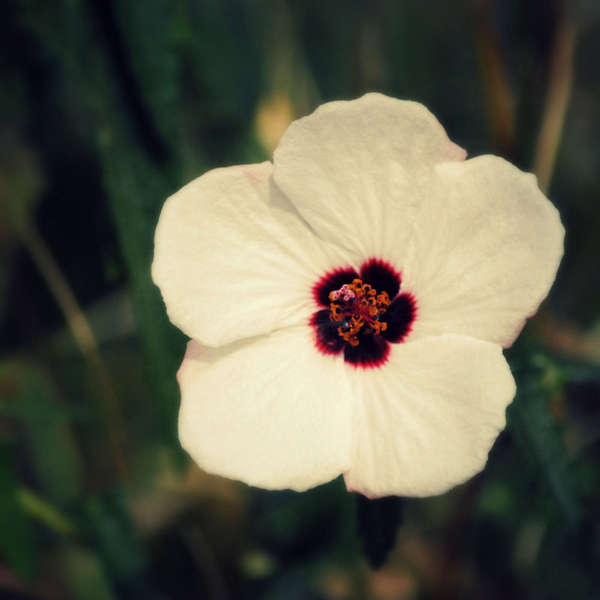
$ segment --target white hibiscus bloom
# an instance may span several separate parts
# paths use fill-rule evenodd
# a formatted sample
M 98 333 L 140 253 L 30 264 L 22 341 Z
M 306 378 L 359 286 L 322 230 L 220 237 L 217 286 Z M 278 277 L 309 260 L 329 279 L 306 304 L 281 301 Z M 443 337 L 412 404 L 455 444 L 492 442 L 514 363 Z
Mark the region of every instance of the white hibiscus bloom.
M 162 292 L 171 321 L 192 338 L 178 376 L 182 397 L 179 423 L 181 444 L 204 470 L 265 488 L 305 490 L 343 474 L 348 488 L 371 497 L 391 495 L 420 496 L 439 494 L 482 470 L 491 445 L 505 424 L 505 409 L 514 397 L 515 385 L 501 348 L 509 347 L 549 291 L 562 255 L 564 231 L 557 211 L 539 190 L 535 179 L 498 157 L 484 156 L 465 161 L 465 152 L 450 141 L 441 125 L 424 106 L 371 93 L 356 101 L 329 103 L 289 126 L 271 162 L 213 170 L 187 185 L 165 203 L 157 229 L 153 277 Z

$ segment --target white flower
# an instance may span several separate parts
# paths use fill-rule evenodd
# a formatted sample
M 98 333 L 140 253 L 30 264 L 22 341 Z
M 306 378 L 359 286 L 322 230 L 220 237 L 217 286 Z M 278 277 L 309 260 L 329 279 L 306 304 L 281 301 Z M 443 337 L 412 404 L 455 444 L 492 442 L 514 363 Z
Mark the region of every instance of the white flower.
M 424 106 L 371 93 L 356 101 L 329 103 L 289 126 L 271 162 L 213 170 L 183 188 L 165 203 L 157 230 L 153 277 L 161 290 L 171 321 L 192 338 L 178 376 L 182 397 L 179 425 L 181 443 L 204 470 L 265 488 L 305 490 L 343 474 L 348 488 L 371 497 L 391 495 L 423 496 L 441 493 L 482 470 L 493 442 L 505 424 L 505 410 L 515 394 L 515 385 L 501 348 L 510 346 L 549 291 L 561 258 L 564 232 L 557 211 L 538 189 L 535 178 L 497 157 L 484 156 L 465 161 L 465 152 L 449 140 L 443 128 Z

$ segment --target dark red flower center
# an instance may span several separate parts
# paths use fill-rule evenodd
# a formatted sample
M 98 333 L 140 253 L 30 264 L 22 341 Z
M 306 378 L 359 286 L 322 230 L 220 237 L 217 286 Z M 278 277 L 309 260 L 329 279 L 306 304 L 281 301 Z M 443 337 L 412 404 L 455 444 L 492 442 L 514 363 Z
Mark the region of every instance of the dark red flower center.
M 323 308 L 314 313 L 311 322 L 315 331 L 317 348 L 326 355 L 343 355 L 346 362 L 363 367 L 378 367 L 386 362 L 390 351 L 389 343 L 401 343 L 410 331 L 416 316 L 416 304 L 412 294 L 400 293 L 401 276 L 390 264 L 377 259 L 371 259 L 363 264 L 358 274 L 353 268 L 339 269 L 328 273 L 319 280 L 313 289 L 315 300 Z
M 345 284 L 338 290 L 333 291 L 328 295 L 331 301 L 329 320 L 339 323 L 337 331 L 340 336 L 352 346 L 357 346 L 360 342 L 357 335 L 361 332 L 379 334 L 387 329 L 387 323 L 381 319 L 390 303 L 387 292 L 378 293 L 373 287 L 356 277 L 351 284 Z

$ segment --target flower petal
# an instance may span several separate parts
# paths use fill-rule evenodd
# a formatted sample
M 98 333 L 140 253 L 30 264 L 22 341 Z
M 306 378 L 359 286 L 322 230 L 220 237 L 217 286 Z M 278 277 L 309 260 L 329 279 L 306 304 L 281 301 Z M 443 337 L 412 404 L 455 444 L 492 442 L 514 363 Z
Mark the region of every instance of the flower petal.
M 465 152 L 449 140 L 443 128 L 431 113 L 421 104 L 393 99 L 377 94 L 369 94 L 357 100 L 348 102 L 331 102 L 320 107 L 311 115 L 293 123 L 285 133 L 274 155 L 274 179 L 307 221 L 321 236 L 353 251 L 355 261 L 371 256 L 387 258 L 395 263 L 402 257 L 416 210 L 426 198 L 432 168 L 438 163 L 464 159 Z
M 399 343 L 405 340 L 410 333 L 416 316 L 416 310 L 414 298 L 411 294 L 400 294 L 389 306 L 383 318 L 387 324 L 387 327 L 381 334 L 386 341 L 394 343 Z
M 180 442 L 200 467 L 211 473 L 240 480 L 249 484 L 270 489 L 289 488 L 300 491 L 331 480 L 348 468 L 351 442 L 351 423 L 354 401 L 344 364 L 339 358 L 323 356 L 314 346 L 314 335 L 310 327 L 303 326 L 278 331 L 268 336 L 240 342 L 216 349 L 206 348 L 191 340 L 178 376 L 182 395 L 179 428 Z
M 394 300 L 398 294 L 400 288 L 401 278 L 400 274 L 390 265 L 383 261 L 378 259 L 371 259 L 361 265 L 360 272 L 360 278 L 366 283 L 376 289 L 378 293 L 385 292 L 388 294 L 390 300 Z
M 403 271 L 403 291 L 413 291 L 419 311 L 410 339 L 450 332 L 472 336 L 508 347 L 518 335 L 526 319 L 533 315 L 551 287 L 563 252 L 564 231 L 557 211 L 538 188 L 535 177 L 524 173 L 501 158 L 490 156 L 483 156 L 464 162 L 441 165 L 437 168 L 445 194 L 431 197 L 418 220 Z
M 191 337 L 211 346 L 225 344 L 235 340 L 266 333 L 278 328 L 307 321 L 316 308 L 311 288 L 324 271 L 345 264 L 330 248 L 329 253 L 270 178 L 273 165 L 266 163 L 213 170 L 200 177 L 169 198 L 162 211 L 155 238 L 155 255 L 152 270 L 153 279 L 161 290 L 171 321 Z
M 349 267 L 344 269 L 339 268 L 331 272 L 325 273 L 313 287 L 313 294 L 318 305 L 325 308 L 329 309 L 331 304 L 330 293 L 340 288 L 345 284 L 350 284 L 353 280 L 359 276 L 354 268 Z
M 315 313 L 311 319 L 311 324 L 315 331 L 315 344 L 321 353 L 333 355 L 338 355 L 342 353 L 346 345 L 345 340 L 339 335 L 338 331 L 339 323 L 332 322 L 330 318 L 330 311 L 326 308 Z
M 360 492 L 370 497 L 381 497 L 389 495 L 424 496 L 439 494 L 464 481 L 484 468 L 490 447 L 505 424 L 505 409 L 515 394 L 515 384 L 499 346 L 464 336 L 450 334 L 406 344 L 393 345 L 388 363 L 378 370 L 355 370 L 354 375 L 362 397 L 354 419 L 352 466 L 345 478 L 348 489 Z

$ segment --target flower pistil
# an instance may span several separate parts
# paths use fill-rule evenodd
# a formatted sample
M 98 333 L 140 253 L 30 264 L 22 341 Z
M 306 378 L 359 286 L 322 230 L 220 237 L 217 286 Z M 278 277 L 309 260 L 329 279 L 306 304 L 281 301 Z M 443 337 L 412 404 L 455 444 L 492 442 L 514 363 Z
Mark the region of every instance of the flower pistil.
M 330 303 L 330 320 L 341 323 L 337 330 L 339 335 L 352 346 L 356 346 L 360 343 L 357 335 L 361 330 L 365 333 L 372 333 L 377 334 L 387 329 L 387 323 L 380 318 L 384 315 L 390 302 L 387 292 L 378 293 L 371 285 L 364 283 L 360 278 L 355 278 L 351 284 L 344 284 L 340 289 L 332 291 L 329 295 Z

